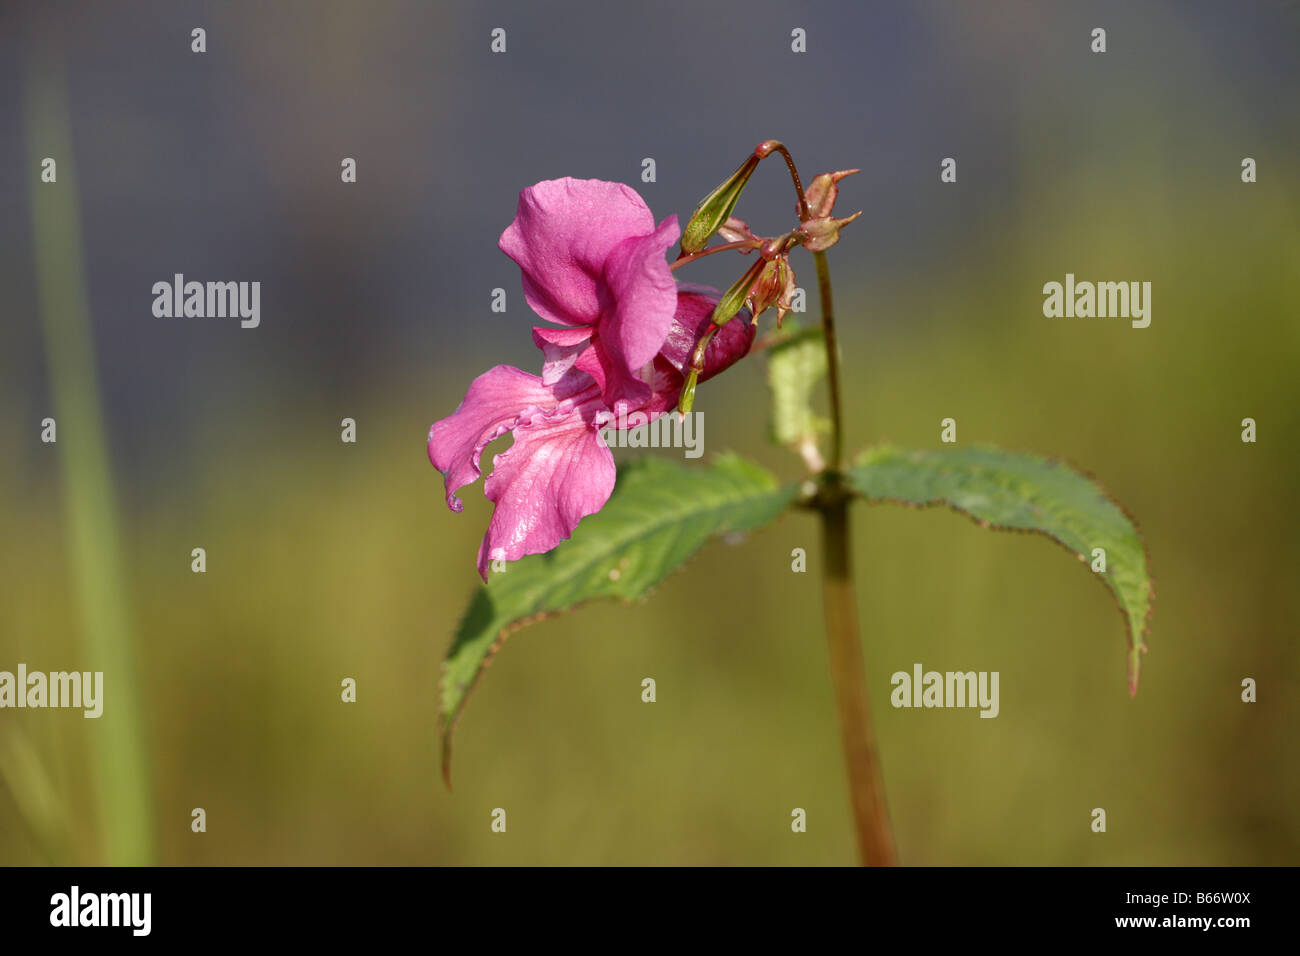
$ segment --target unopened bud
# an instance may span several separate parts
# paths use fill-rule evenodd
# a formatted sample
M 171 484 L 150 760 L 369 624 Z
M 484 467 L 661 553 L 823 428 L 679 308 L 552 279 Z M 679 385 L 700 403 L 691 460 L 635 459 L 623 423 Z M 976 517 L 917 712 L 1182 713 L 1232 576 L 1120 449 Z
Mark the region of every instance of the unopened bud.
M 838 241 L 840 229 L 863 214 L 859 211 L 852 216 L 839 219 L 829 217 L 810 220 L 802 224 L 799 230 L 803 247 L 812 252 L 819 252 L 824 251 L 832 246 Z
M 720 326 L 727 322 L 743 308 L 753 285 L 769 263 L 764 258 L 758 258 L 742 276 L 723 295 L 714 309 L 711 318 L 714 324 Z
M 788 283 L 792 278 L 790 267 L 784 255 L 769 260 L 751 289 L 750 300 L 750 308 L 756 319 L 768 308 L 781 299 Z
M 808 219 L 823 219 L 831 216 L 838 193 L 837 183 L 842 179 L 861 170 L 851 169 L 817 175 L 805 192 Z
M 698 380 L 698 373 L 693 367 L 689 371 L 679 399 L 677 410 L 680 414 L 685 415 L 690 413 L 693 406 Z
M 694 348 L 691 357 L 684 386 L 678 404 L 678 412 L 684 415 L 691 411 L 699 378 L 705 368 L 707 350 L 710 342 L 719 327 L 711 323 L 706 328 Z
M 699 203 L 682 232 L 680 245 L 683 254 L 691 254 L 703 250 L 710 239 L 729 218 L 749 179 L 761 158 L 755 153 L 746 159 L 737 170 Z

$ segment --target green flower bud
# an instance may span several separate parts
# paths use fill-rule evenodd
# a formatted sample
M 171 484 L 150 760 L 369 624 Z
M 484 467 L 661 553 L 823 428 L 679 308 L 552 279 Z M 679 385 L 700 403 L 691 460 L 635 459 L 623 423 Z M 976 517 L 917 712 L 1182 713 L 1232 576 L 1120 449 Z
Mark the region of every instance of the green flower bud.
M 731 215 L 750 177 L 761 159 L 756 155 L 751 155 L 736 171 L 698 204 L 682 233 L 680 245 L 683 254 L 691 254 L 701 251 L 712 237 Z
M 698 373 L 694 368 L 690 369 L 680 396 L 677 411 L 684 416 L 692 411 L 698 380 Z
M 767 265 L 769 261 L 759 256 L 746 272 L 725 292 L 716 305 L 711 318 L 714 325 L 721 326 L 735 316 L 744 306 L 753 285 Z

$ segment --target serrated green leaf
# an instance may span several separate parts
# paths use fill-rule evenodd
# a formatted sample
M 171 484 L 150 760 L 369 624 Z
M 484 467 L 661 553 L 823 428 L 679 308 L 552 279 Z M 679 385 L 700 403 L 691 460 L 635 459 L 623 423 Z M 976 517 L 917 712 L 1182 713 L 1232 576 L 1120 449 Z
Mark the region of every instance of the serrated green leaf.
M 782 486 L 771 473 L 736 456 L 722 456 L 710 466 L 688 466 L 647 458 L 622 467 L 614 495 L 601 511 L 584 519 L 569 539 L 547 554 L 531 556 L 508 565 L 506 572 L 489 574 L 489 583 L 476 593 L 458 628 L 442 669 L 440 718 L 443 737 L 443 773 L 449 779 L 451 734 L 472 688 L 487 661 L 510 632 L 537 619 L 598 598 L 637 599 L 693 555 L 713 535 L 754 530 L 781 515 L 798 492 L 794 486 Z
M 773 440 L 784 446 L 798 447 L 811 440 L 827 428 L 825 420 L 816 415 L 812 406 L 812 393 L 828 372 L 825 341 L 820 327 L 793 331 L 790 336 L 769 349 L 767 371 L 771 397 L 771 424 Z
M 1144 543 L 1135 523 L 1094 479 L 1062 463 L 1031 455 L 983 447 L 948 450 L 905 451 L 886 446 L 866 451 L 848 472 L 850 487 L 872 501 L 895 501 L 919 506 L 945 504 L 974 518 L 981 526 L 1046 534 L 1091 564 L 1093 548 L 1105 548 L 1107 571 L 1097 574 L 1113 594 L 1127 626 L 1129 694 L 1137 693 L 1141 654 L 1146 650 L 1143 640 L 1154 594 Z

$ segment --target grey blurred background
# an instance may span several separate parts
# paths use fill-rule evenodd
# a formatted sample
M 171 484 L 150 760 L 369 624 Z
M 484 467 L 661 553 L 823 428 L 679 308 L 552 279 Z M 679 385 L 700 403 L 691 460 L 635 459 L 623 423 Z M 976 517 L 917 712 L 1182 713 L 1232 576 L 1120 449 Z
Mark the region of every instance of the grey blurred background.
M 495 249 L 522 187 L 564 174 L 629 182 L 660 217 L 682 217 L 763 138 L 782 138 L 805 173 L 860 166 L 841 186 L 840 211 L 865 210 L 832 254 L 847 362 L 850 449 L 880 439 L 929 448 L 950 414 L 962 438 L 1068 457 L 1095 472 L 1143 524 L 1158 583 L 1154 627 L 1138 699 L 1125 695 L 1121 623 L 1103 588 L 1047 541 L 989 534 L 946 512 L 858 511 L 858 568 L 866 653 L 902 859 L 912 863 L 1296 863 L 1300 844 L 1296 747 L 1296 483 L 1300 9 L 1281 0 L 1240 3 L 412 3 L 6 3 L 0 13 L 0 494 L 0 667 L 80 668 L 94 642 L 83 582 L 107 562 L 121 578 L 112 603 L 137 673 L 138 721 L 117 728 L 142 751 L 116 792 L 143 820 L 131 854 L 109 836 L 113 702 L 100 722 L 60 712 L 0 712 L 0 862 L 435 863 L 849 863 L 853 855 L 814 576 L 790 576 L 789 549 L 816 545 L 813 523 L 794 516 L 736 549 L 714 546 L 637 608 L 593 607 L 515 635 L 485 677 L 459 730 L 455 794 L 437 782 L 434 717 L 437 664 L 476 581 L 472 561 L 489 509 L 471 487 L 464 515 L 449 515 L 422 446 L 430 423 L 454 409 L 471 377 L 493 363 L 538 367 L 516 267 Z M 46 260 L 57 288 L 81 289 L 94 381 L 70 382 L 99 418 L 61 415 L 59 449 L 39 443 L 39 421 L 59 402 L 56 317 L 39 296 L 38 189 L 57 190 L 76 214 L 57 228 L 82 261 Z M 709 452 L 733 447 L 793 476 L 799 463 L 767 445 L 761 364 L 752 360 L 701 391 Z M 887 675 L 913 664 L 1002 671 L 1002 716 L 890 710 Z M 1153 281 L 1153 325 L 1043 318 L 1041 286 L 1064 277 Z M 186 278 L 262 282 L 262 325 L 152 317 L 152 283 Z M 120 530 L 79 566 L 75 502 L 85 500 L 66 446 L 98 428 L 114 487 L 93 502 Z M 787 228 L 793 203 L 783 169 L 764 163 L 737 212 L 762 232 Z M 60 129 L 71 137 L 55 186 L 40 184 L 37 160 L 60 149 Z M 716 256 L 687 277 L 725 287 L 739 266 Z M 509 837 L 494 840 L 487 815 L 497 805 L 511 812 Z M 639 703 L 641 677 L 658 678 L 660 703 Z M 1239 702 L 1242 677 L 1260 679 L 1260 703 Z M 808 834 L 788 832 L 793 806 L 810 810 Z M 338 681 L 357 677 L 358 704 L 338 702 Z M 337 440 L 344 415 L 358 420 L 357 446 Z M 190 808 L 208 809 L 209 833 L 190 833 Z M 1258 445 L 1238 441 L 1244 416 L 1259 421 Z M 189 573 L 194 546 L 208 548 L 209 573 Z M 1258 160 L 1259 183 L 1240 183 L 1241 157 Z M 1109 833 L 1088 832 L 1095 806 L 1108 808 Z M 958 183 L 939 183 L 939 161 L 957 158 Z M 341 158 L 357 159 L 358 183 L 340 183 Z M 489 52 L 492 28 L 507 29 L 507 53 Z M 790 53 L 792 28 L 807 30 L 808 53 Z M 492 288 L 507 289 L 508 312 L 489 311 Z M 190 52 L 192 28 L 207 30 L 207 53 Z M 1108 31 L 1105 55 L 1088 50 L 1096 26 Z M 640 182 L 645 157 L 656 160 L 657 182 Z

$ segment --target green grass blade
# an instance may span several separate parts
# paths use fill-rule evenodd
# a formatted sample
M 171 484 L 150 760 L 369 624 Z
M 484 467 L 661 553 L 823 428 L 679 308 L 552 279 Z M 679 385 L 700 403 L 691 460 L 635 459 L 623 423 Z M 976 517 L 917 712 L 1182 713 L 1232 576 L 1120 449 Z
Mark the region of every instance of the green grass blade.
M 92 778 L 107 865 L 145 865 L 153 860 L 152 804 L 133 652 L 116 501 L 98 393 L 98 381 L 86 293 L 68 106 L 60 76 L 38 68 L 27 75 L 24 107 L 38 293 L 57 424 L 72 580 L 79 607 L 81 644 L 87 660 L 66 668 L 104 672 L 104 711 L 102 717 L 86 722 L 93 756 Z M 57 159 L 57 182 L 39 181 L 40 161 L 46 156 Z

